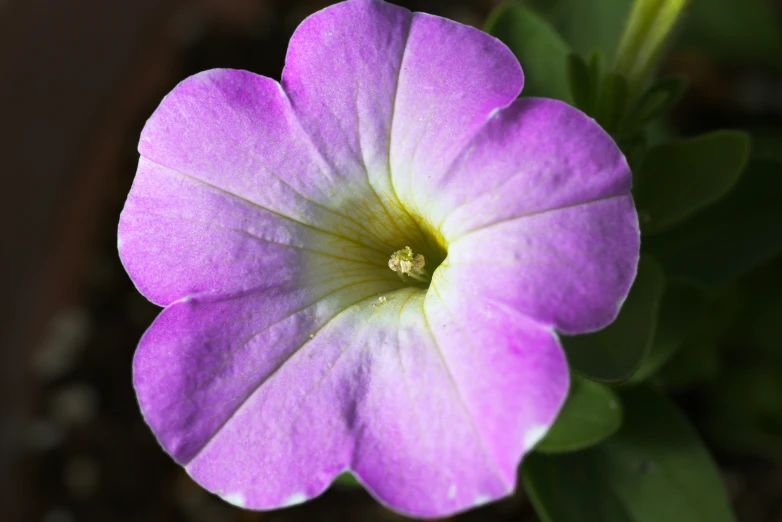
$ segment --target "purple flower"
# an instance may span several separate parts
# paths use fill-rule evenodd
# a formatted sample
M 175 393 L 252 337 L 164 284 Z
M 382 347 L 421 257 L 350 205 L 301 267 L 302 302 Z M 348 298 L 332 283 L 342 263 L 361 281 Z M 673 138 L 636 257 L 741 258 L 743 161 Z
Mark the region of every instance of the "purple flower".
M 298 503 L 322 493 L 342 471 L 350 470 L 379 501 L 396 510 L 418 516 L 439 516 L 476 506 L 513 492 L 519 461 L 549 429 L 568 391 L 568 368 L 555 332 L 580 333 L 602 328 L 614 319 L 635 275 L 640 243 L 628 164 L 612 140 L 590 118 L 563 103 L 544 99 L 516 99 L 524 83 L 521 67 L 504 44 L 476 29 L 374 0 L 350 0 L 305 19 L 292 38 L 281 83 L 243 71 L 214 69 L 186 79 L 165 98 L 141 133 L 139 169 L 118 227 L 121 260 L 141 293 L 165 309 L 142 338 L 134 360 L 134 384 L 144 417 L 167 452 L 200 484 L 238 506 L 266 510 Z

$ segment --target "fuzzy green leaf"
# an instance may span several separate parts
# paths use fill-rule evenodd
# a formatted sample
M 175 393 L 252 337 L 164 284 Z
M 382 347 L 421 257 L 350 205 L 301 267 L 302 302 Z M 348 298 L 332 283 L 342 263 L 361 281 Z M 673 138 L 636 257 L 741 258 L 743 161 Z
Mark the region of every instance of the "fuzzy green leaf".
M 701 51 L 718 61 L 736 63 L 744 67 L 748 63 L 767 65 L 779 68 L 782 64 L 782 25 L 769 0 L 693 0 L 681 38 L 679 47 Z
M 362 486 L 353 474 L 349 472 L 343 472 L 334 479 L 333 484 L 336 487 L 343 489 L 348 489 L 359 488 Z
M 646 388 L 636 388 L 622 394 L 625 410 L 625 421 L 617 434 L 595 447 L 577 453 L 557 455 L 532 454 L 526 460 L 522 469 L 525 488 L 543 522 L 695 522 L 735 522 L 718 469 L 696 433 L 682 413 L 666 398 Z
M 604 77 L 596 119 L 601 126 L 609 133 L 614 133 L 618 128 L 625 115 L 629 98 L 629 88 L 625 78 L 612 72 Z
M 567 57 L 571 49 L 550 24 L 534 12 L 513 4 L 505 4 L 500 6 L 491 13 L 486 24 L 485 30 L 505 43 L 519 60 L 525 74 L 524 96 L 534 96 L 554 98 L 568 102 L 571 101 L 565 70 Z
M 719 202 L 693 216 L 677 227 L 645 238 L 644 249 L 654 255 L 659 261 L 667 275 L 708 287 L 719 287 L 782 252 L 782 207 L 779 200 L 782 189 L 782 163 L 772 162 L 751 162 L 733 190 Z
M 628 382 L 633 383 L 639 383 L 650 377 L 665 364 L 682 344 L 687 336 L 695 329 L 706 308 L 706 297 L 702 291 L 689 285 L 674 281 L 666 286 L 658 319 L 657 328 L 650 352 L 643 362 L 638 370 Z
M 641 165 L 634 194 L 643 230 L 647 233 L 659 231 L 671 226 L 721 198 L 734 186 L 744 168 L 749 154 L 749 138 L 746 133 L 737 131 L 717 131 L 690 139 L 664 144 L 650 150 Z
M 574 53 L 570 53 L 566 59 L 566 75 L 570 93 L 574 106 L 578 108 L 588 115 L 593 115 L 595 110 L 595 88 L 596 83 L 593 79 L 588 65 L 580 56 Z
M 661 116 L 671 108 L 683 95 L 688 85 L 688 80 L 683 77 L 674 76 L 661 79 L 650 87 L 635 104 L 622 128 L 622 132 L 631 134 L 650 122 Z
M 573 375 L 569 395 L 555 423 L 547 435 L 536 447 L 536 451 L 548 453 L 570 452 L 590 447 L 609 437 L 619 429 L 622 417 L 620 402 L 613 390 L 607 386 Z
M 598 48 L 605 51 L 608 62 L 613 62 L 615 51 L 617 47 L 627 18 L 634 0 L 525 0 L 525 4 L 528 5 L 551 23 L 570 45 L 573 50 L 583 56 L 587 56 L 593 49 Z

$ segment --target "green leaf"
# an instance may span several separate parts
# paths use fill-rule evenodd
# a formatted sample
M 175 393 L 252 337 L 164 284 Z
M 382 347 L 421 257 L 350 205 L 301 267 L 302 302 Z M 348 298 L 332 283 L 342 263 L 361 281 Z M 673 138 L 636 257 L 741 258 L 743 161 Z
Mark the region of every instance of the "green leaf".
M 653 147 L 679 138 L 678 132 L 671 123 L 663 119 L 657 119 L 649 122 L 645 127 L 648 146 Z
M 343 489 L 349 489 L 362 487 L 360 483 L 352 473 L 348 472 L 343 472 L 334 479 L 333 484 L 336 487 Z
M 782 295 L 782 257 L 777 257 L 774 261 L 766 264 L 758 270 L 753 271 L 752 277 L 743 279 L 738 287 L 738 293 L 741 297 L 736 322 L 739 326 L 742 341 L 748 339 L 739 346 L 742 354 L 747 343 L 754 347 L 757 358 L 762 357 L 767 358 L 782 369 Z
M 611 73 L 606 76 L 603 82 L 596 118 L 599 124 L 609 133 L 613 133 L 618 127 L 625 114 L 629 97 L 629 88 L 625 78 L 615 73 Z
M 646 356 L 650 348 L 656 326 L 658 310 L 663 293 L 664 279 L 662 272 L 654 259 L 642 254 L 635 282 L 616 320 L 603 330 L 590 334 L 575 336 L 562 336 L 562 342 L 572 369 L 591 379 L 604 382 L 619 382 L 627 379 L 634 373 Z
M 536 447 L 536 452 L 553 453 L 575 451 L 592 446 L 609 437 L 619 429 L 622 417 L 620 403 L 614 391 L 607 386 L 573 375 L 569 395 L 555 423 L 547 435 Z
M 661 79 L 650 87 L 635 104 L 622 128 L 622 132 L 630 134 L 643 126 L 666 113 L 681 97 L 687 88 L 688 80 L 684 77 L 675 76 Z
M 601 80 L 605 72 L 605 59 L 603 51 L 599 49 L 593 49 L 589 54 L 586 62 L 589 68 L 590 74 L 594 81 L 594 89 L 599 90 Z
M 733 190 L 718 203 L 693 216 L 684 223 L 663 233 L 645 237 L 644 248 L 658 259 L 667 275 L 707 287 L 719 287 L 782 252 L 782 206 L 779 201 L 782 190 L 782 163 L 766 162 L 751 162 Z
M 717 200 L 727 193 L 737 181 L 746 163 L 749 151 L 749 138 L 746 133 L 737 131 L 717 131 L 691 139 L 664 144 L 650 150 L 641 165 L 634 194 L 643 230 L 647 233 L 663 230 Z
M 573 105 L 589 115 L 594 114 L 595 104 L 594 82 L 589 67 L 580 56 L 574 53 L 570 53 L 567 57 L 566 62 L 566 75 L 571 97 L 573 101 Z
M 607 62 L 613 62 L 615 51 L 617 47 L 624 27 L 624 23 L 630 12 L 634 0 L 526 0 L 523 2 L 539 13 L 552 24 L 570 45 L 573 50 L 583 56 L 587 56 L 589 52 L 596 48 L 605 50 Z
M 755 161 L 775 163 L 782 165 L 782 147 L 779 146 L 782 144 L 782 128 L 769 126 L 765 127 L 758 127 L 749 129 L 748 131 L 751 137 L 752 149 L 751 160 Z
M 684 416 L 669 400 L 645 388 L 635 388 L 622 395 L 625 406 L 625 422 L 618 433 L 594 448 L 571 454 L 553 455 L 533 454 L 528 456 L 522 469 L 524 485 L 541 519 L 548 522 L 735 522 L 718 469 L 697 435 Z
M 767 361 L 746 360 L 740 363 L 725 375 L 713 389 L 712 398 L 713 404 L 709 427 L 712 437 L 722 445 L 735 452 L 756 454 L 769 459 L 782 459 L 782 368 Z
M 617 53 L 615 70 L 627 79 L 631 94 L 634 98 L 638 93 L 649 81 L 652 73 L 656 68 L 663 52 L 668 46 L 672 34 L 689 0 L 635 0 L 633 7 L 626 23 Z
M 605 60 L 604 53 L 599 49 L 593 49 L 588 56 L 586 63 L 588 68 L 591 81 L 592 105 L 595 109 L 596 112 L 599 107 L 601 92 L 603 87 L 602 83 L 605 72 Z
M 678 282 L 671 282 L 666 286 L 659 314 L 656 332 L 650 352 L 637 371 L 628 382 L 633 383 L 639 383 L 650 377 L 665 364 L 682 344 L 687 336 L 693 332 L 696 327 L 706 308 L 706 297 L 702 291 L 689 285 Z
M 782 28 L 770 0 L 693 0 L 687 22 L 681 37 L 679 47 L 704 52 L 718 61 L 735 63 L 745 66 L 747 62 L 778 67 L 782 64 Z
M 568 102 L 571 101 L 565 70 L 567 56 L 570 52 L 569 46 L 545 20 L 530 10 L 511 4 L 505 4 L 500 6 L 491 13 L 486 24 L 485 30 L 505 43 L 514 54 L 522 66 L 525 75 L 524 96 L 534 96 L 554 98 Z
M 710 296 L 706 304 L 704 313 L 691 332 L 683 340 L 678 350 L 659 373 L 660 380 L 668 390 L 684 391 L 717 380 L 721 374 L 722 366 L 721 354 L 723 346 L 728 338 L 731 327 L 737 320 L 737 314 L 740 308 L 740 294 L 735 286 L 729 286 Z
M 594 449 L 574 453 L 554 455 L 535 453 L 526 456 L 522 468 L 522 479 L 524 487 L 540 519 L 544 522 L 634 522 L 620 500 L 602 479 L 600 455 Z

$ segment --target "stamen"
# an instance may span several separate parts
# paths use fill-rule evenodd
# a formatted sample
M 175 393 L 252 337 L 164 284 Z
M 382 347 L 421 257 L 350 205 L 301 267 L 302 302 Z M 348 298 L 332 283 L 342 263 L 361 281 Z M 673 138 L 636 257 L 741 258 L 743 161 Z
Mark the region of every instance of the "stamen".
M 425 269 L 425 259 L 423 255 L 419 254 L 414 254 L 411 248 L 408 246 L 391 255 L 388 264 L 389 268 L 396 272 L 404 282 L 406 277 L 425 283 L 430 283 L 431 277 Z

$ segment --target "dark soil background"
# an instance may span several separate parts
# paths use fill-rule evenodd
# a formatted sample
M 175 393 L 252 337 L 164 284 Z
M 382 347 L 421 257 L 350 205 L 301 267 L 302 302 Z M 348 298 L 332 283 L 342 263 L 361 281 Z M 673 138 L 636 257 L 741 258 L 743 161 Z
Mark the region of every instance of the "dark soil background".
M 116 252 L 116 223 L 138 162 L 136 146 L 141 128 L 162 97 L 183 77 L 211 67 L 241 68 L 279 79 L 289 36 L 304 17 L 329 3 L 325 0 L 136 0 L 132 2 L 29 0 L 0 0 L 0 145 L 4 160 L 0 206 L 3 230 L 0 257 L 0 521 L 46 522 L 167 521 L 177 522 L 403 520 L 375 503 L 363 490 L 334 488 L 312 503 L 268 514 L 239 511 L 201 489 L 161 450 L 140 417 L 131 383 L 131 362 L 136 342 L 159 311 L 138 294 L 122 268 Z M 694 86 L 675 114 L 675 124 L 686 133 L 733 125 L 779 122 L 782 111 L 782 80 L 749 70 L 721 68 L 697 56 L 675 55 L 667 67 L 692 75 Z M 782 522 L 782 468 L 766 459 L 717 454 L 742 522 Z M 493 0 L 408 1 L 396 3 L 479 26 L 497 2 Z M 456 517 L 460 521 L 537 521 L 522 493 L 514 498 Z M 697 422 L 701 409 L 697 397 L 680 396 L 679 400 Z

